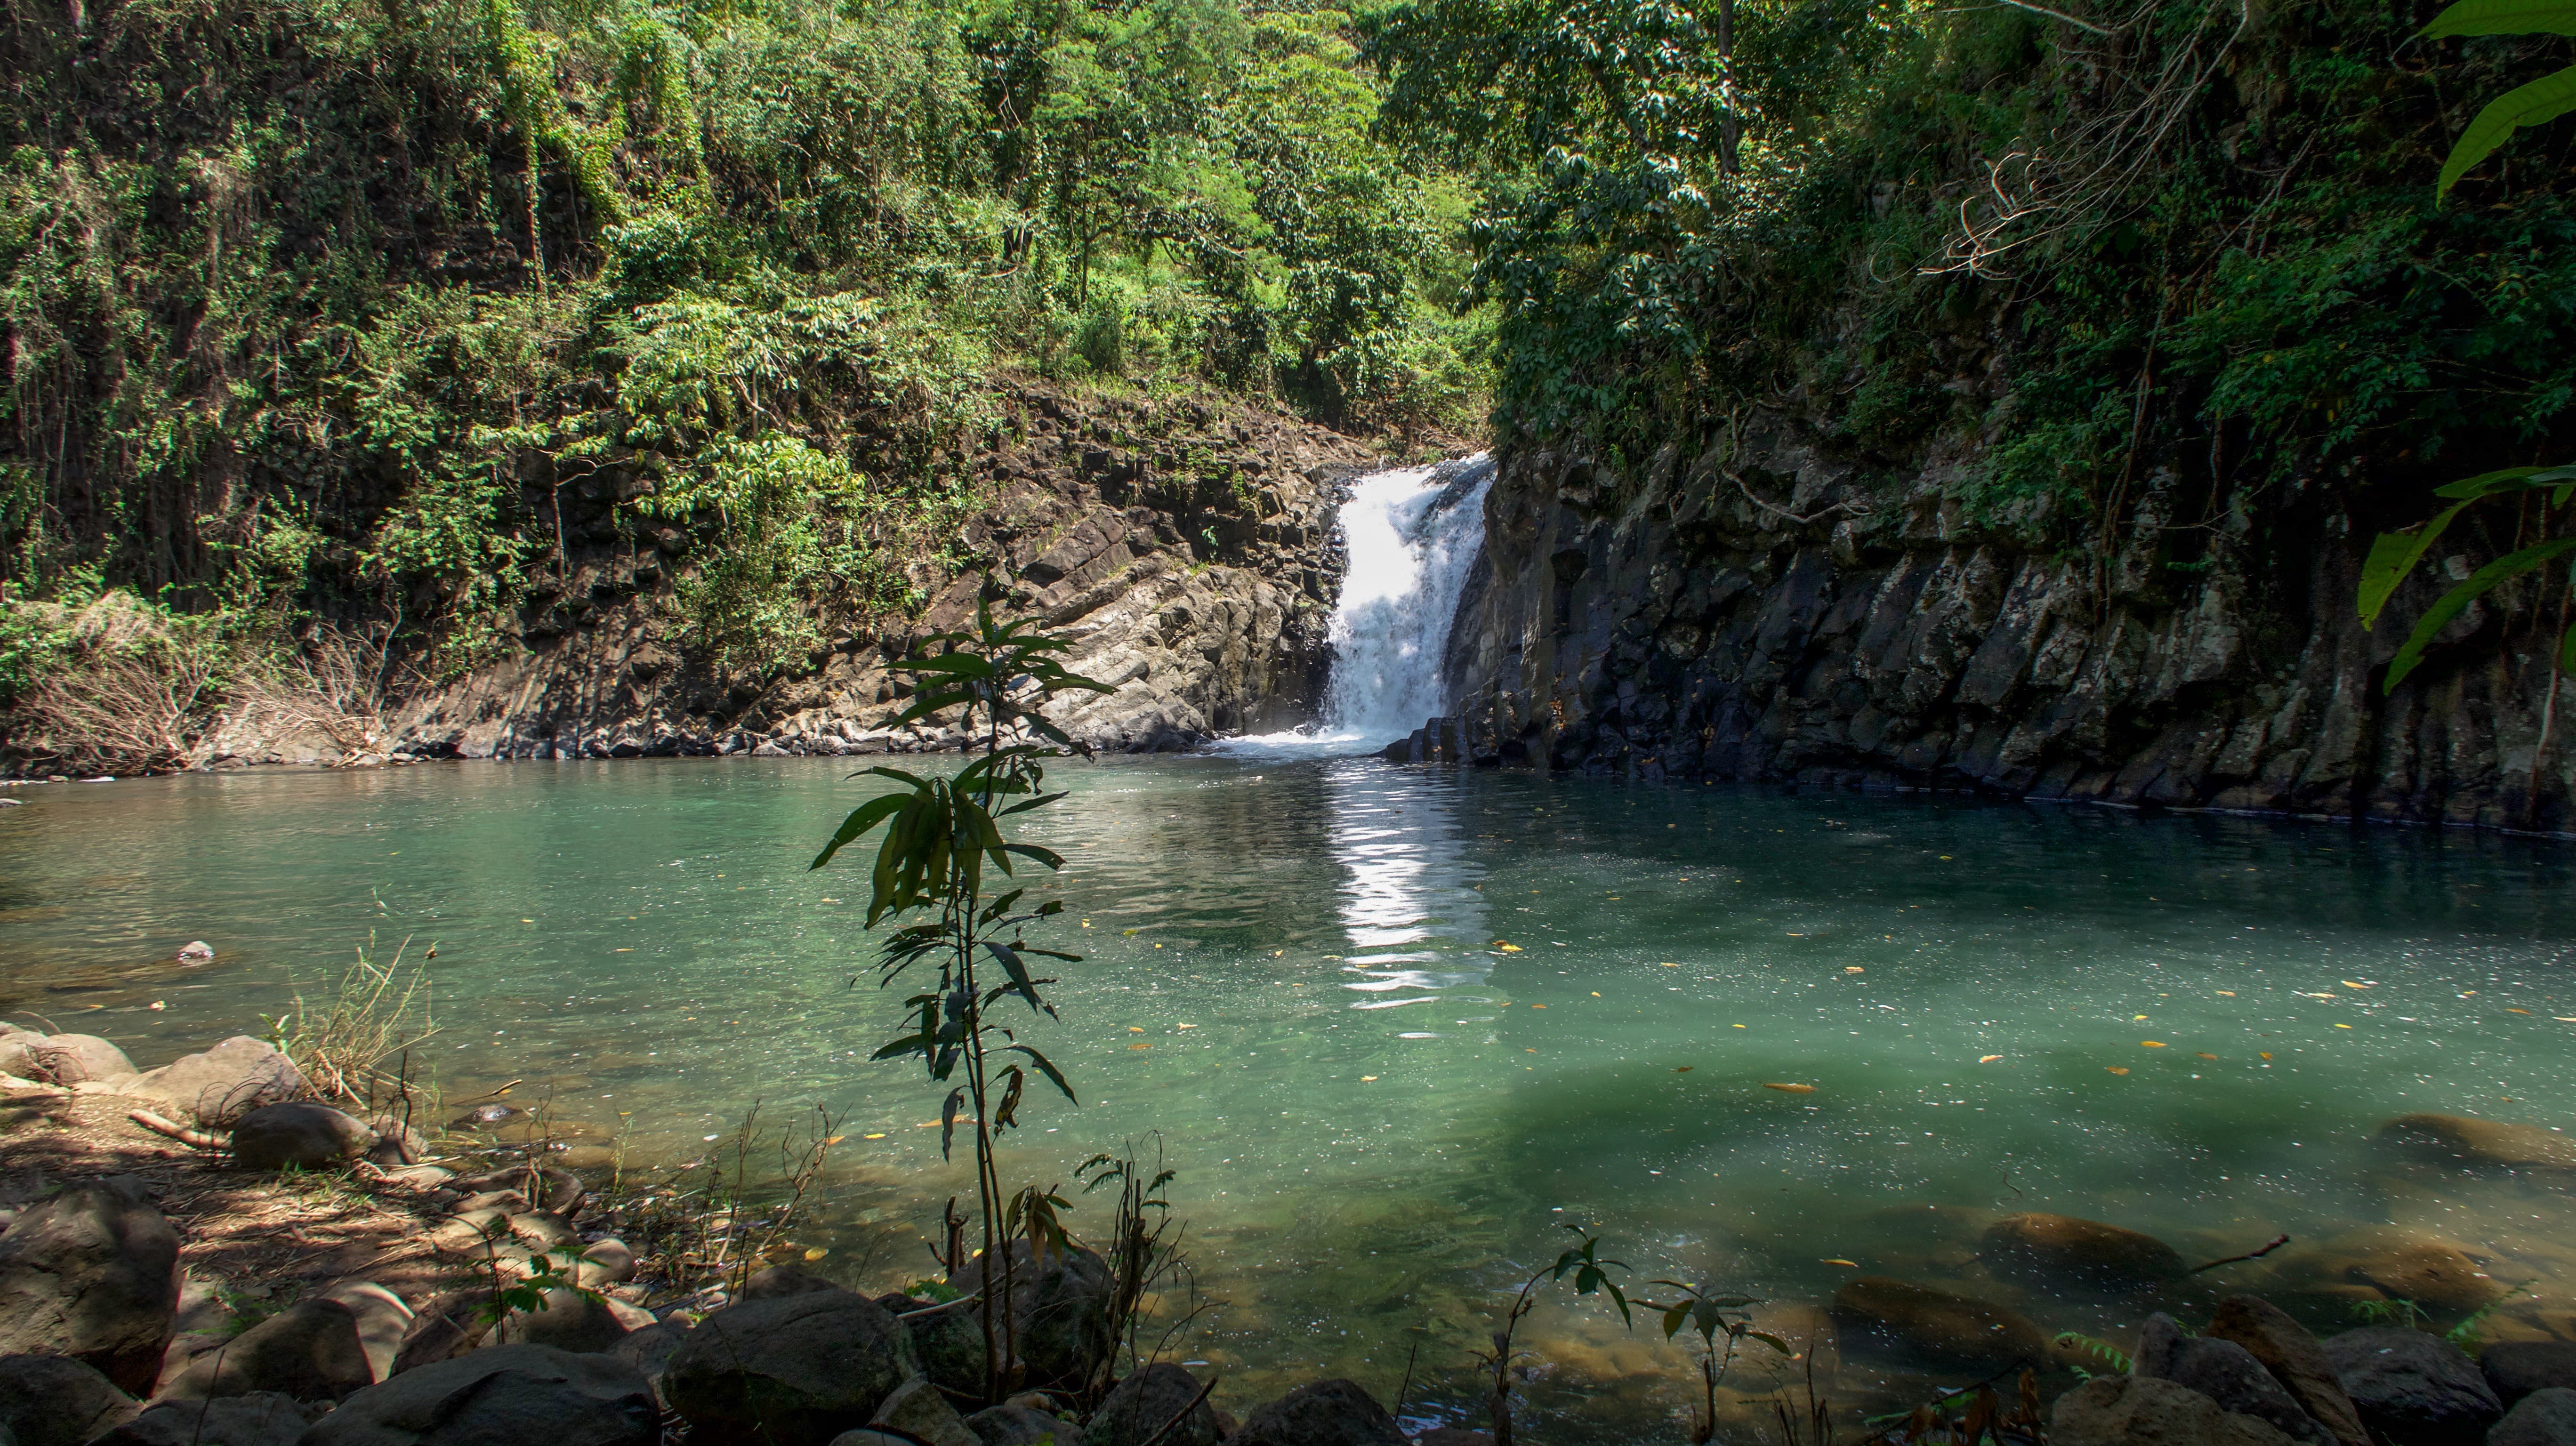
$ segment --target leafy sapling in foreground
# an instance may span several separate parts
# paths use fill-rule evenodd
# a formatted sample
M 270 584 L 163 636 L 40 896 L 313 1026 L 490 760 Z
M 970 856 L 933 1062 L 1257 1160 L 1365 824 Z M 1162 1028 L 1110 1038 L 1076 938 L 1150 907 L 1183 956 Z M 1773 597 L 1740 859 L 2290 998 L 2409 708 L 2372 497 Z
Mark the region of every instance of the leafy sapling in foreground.
M 886 939 L 875 971 L 882 988 L 911 971 L 924 987 L 904 1001 L 914 1027 L 876 1051 L 875 1059 L 918 1057 L 934 1082 L 951 1085 L 941 1109 L 942 1156 L 949 1155 L 961 1117 L 971 1128 L 985 1293 L 990 1298 L 978 1310 L 985 1342 L 985 1398 L 998 1402 L 1017 1368 L 1009 1241 L 1016 1228 L 1027 1228 L 1042 1252 L 1041 1224 L 1053 1224 L 1052 1201 L 1044 1196 L 1007 1201 L 993 1158 L 997 1132 L 1016 1125 L 1031 1068 L 1075 1104 L 1073 1088 L 1047 1056 L 992 1019 L 994 1005 L 1015 996 L 1034 1013 L 1057 1016 L 1041 991 L 1056 980 L 1033 975 L 1031 960 L 1079 963 L 1080 956 L 1028 944 L 1024 931 L 1062 911 L 1060 899 L 1022 910 L 1023 886 L 987 899 L 986 865 L 1015 880 L 1014 858 L 1057 870 L 1063 859 L 1048 849 L 1006 839 L 1000 821 L 1056 802 L 1064 794 L 1043 792 L 1044 763 L 1082 750 L 1037 710 L 1067 690 L 1114 691 L 1066 670 L 1051 654 L 1070 646 L 1025 618 L 997 624 L 988 604 L 979 604 L 972 629 L 931 637 L 924 655 L 900 666 L 920 690 L 896 725 L 952 709 L 962 710 L 965 731 L 983 730 L 984 752 L 950 777 L 924 776 L 886 766 L 864 770 L 902 786 L 851 811 L 811 866 L 820 870 L 844 847 L 883 824 L 887 829 L 874 864 L 867 926 L 891 916 L 916 916 Z
M 1576 1294 L 1606 1293 L 1618 1307 L 1625 1322 L 1634 1325 L 1629 1301 L 1609 1270 L 1629 1271 L 1626 1263 L 1598 1258 L 1599 1236 L 1584 1236 L 1580 1226 L 1566 1224 L 1561 1227 L 1583 1238 L 1580 1246 L 1563 1251 L 1555 1263 L 1532 1274 L 1520 1287 L 1499 1328 L 1492 1335 L 1493 1350 L 1476 1354 L 1479 1369 L 1491 1377 L 1489 1408 L 1495 1446 L 1513 1446 L 1512 1385 L 1514 1364 L 1527 1352 L 1516 1351 L 1512 1340 L 1520 1323 L 1536 1306 L 1534 1291 L 1540 1283 L 1574 1276 Z
M 1751 1317 L 1741 1309 L 1756 1302 L 1749 1296 L 1713 1293 L 1713 1287 L 1659 1279 L 1654 1284 L 1671 1286 L 1684 1294 L 1668 1306 L 1642 1300 L 1638 1303 L 1663 1312 L 1662 1324 L 1668 1341 L 1687 1326 L 1699 1335 L 1704 1346 L 1700 1363 L 1703 1386 L 1703 1404 L 1690 1433 L 1691 1446 L 1706 1446 L 1716 1431 L 1715 1395 L 1718 1384 L 1747 1340 L 1761 1342 L 1788 1359 L 1796 1354 L 1780 1337 L 1751 1329 Z M 1715 1344 L 1721 1336 L 1727 1343 L 1722 1349 Z

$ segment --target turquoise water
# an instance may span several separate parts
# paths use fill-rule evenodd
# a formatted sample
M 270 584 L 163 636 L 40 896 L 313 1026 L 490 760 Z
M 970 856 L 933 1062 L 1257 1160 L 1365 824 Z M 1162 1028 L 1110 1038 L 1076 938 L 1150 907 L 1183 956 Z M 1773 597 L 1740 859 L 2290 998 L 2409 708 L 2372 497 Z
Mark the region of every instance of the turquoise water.
M 2531 1283 L 2514 1311 L 2565 1313 L 2564 1195 L 2395 1184 L 2366 1145 L 2381 1120 L 2418 1109 L 2566 1124 L 2576 1047 L 2571 849 L 2481 835 L 1734 788 L 1654 788 L 1318 759 L 1204 756 L 1075 765 L 1039 836 L 1067 854 L 1063 943 L 1090 956 L 1055 990 L 1065 1018 L 1026 1031 L 1070 1074 L 1085 1103 L 1038 1102 L 1004 1167 L 1015 1179 L 1058 1181 L 1093 1150 L 1160 1134 L 1208 1308 L 1175 1343 L 1231 1372 L 1219 1398 L 1243 1405 L 1289 1379 L 1331 1371 L 1394 1397 L 1412 1353 L 1411 1415 L 1458 1415 L 1473 1395 L 1462 1365 L 1509 1286 L 1556 1252 L 1559 1221 L 1589 1224 L 1641 1277 L 1711 1279 L 1761 1299 L 1764 1322 L 1807 1342 L 1835 1285 L 1862 1271 L 1903 1275 L 2013 1304 L 2052 1329 L 2133 1329 L 2136 1303 L 2053 1298 L 1983 1276 L 1974 1234 L 1997 1211 L 2058 1210 L 2157 1232 L 2196 1262 L 2292 1233 L 2298 1244 L 2229 1286 L 2359 1225 L 2390 1225 L 2469 1243 L 2498 1278 Z M 677 761 L 254 773 L 14 790 L 30 806 L 0 811 L 0 1009 L 119 1039 L 143 1065 L 246 1028 L 352 956 L 434 946 L 439 1035 L 420 1050 L 455 1097 L 517 1077 L 594 1143 L 622 1132 L 630 1159 L 687 1161 L 754 1101 L 848 1111 L 815 1241 L 852 1284 L 887 1284 L 927 1269 L 918 1234 L 964 1178 L 938 1165 L 935 1092 L 905 1066 L 865 1061 L 896 1029 L 896 1002 L 863 983 L 862 870 L 804 871 L 815 844 L 871 785 L 832 760 Z M 1592 1301 L 1559 1301 L 1532 1322 L 1538 1440 L 1671 1439 L 1688 1358 Z M 1897 1401 L 1923 1384 L 1843 1361 L 1829 1379 L 1847 1407 Z M 220 954 L 199 971 L 164 962 L 191 938 Z

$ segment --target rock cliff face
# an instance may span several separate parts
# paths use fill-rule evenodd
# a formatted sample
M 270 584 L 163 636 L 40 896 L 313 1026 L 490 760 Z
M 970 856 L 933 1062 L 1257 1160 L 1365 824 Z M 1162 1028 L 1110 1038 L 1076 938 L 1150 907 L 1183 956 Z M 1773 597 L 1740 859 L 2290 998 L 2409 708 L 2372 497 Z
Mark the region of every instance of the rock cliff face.
M 1004 609 L 1037 614 L 1076 640 L 1069 665 L 1118 689 L 1068 706 L 1060 722 L 1094 746 L 1127 750 L 1176 748 L 1221 731 L 1270 729 L 1313 717 L 1329 665 L 1327 626 L 1342 567 L 1333 515 L 1350 477 L 1382 462 L 1352 439 L 1238 404 L 1075 400 L 1035 389 L 1010 398 L 1011 430 L 974 460 L 993 500 L 964 531 L 968 550 L 991 560 Z M 888 671 L 919 639 L 970 618 L 982 580 L 973 572 L 952 580 L 919 618 L 881 632 L 843 637 L 806 671 L 770 680 L 729 679 L 685 656 L 670 586 L 686 562 L 687 539 L 669 528 L 624 530 L 607 511 L 590 526 L 594 542 L 553 611 L 531 620 L 515 656 L 409 698 L 396 714 L 392 750 L 437 756 L 619 757 L 697 753 L 866 753 L 956 746 L 959 738 L 932 722 L 889 732 L 906 690 Z
M 1448 656 L 1453 714 L 1416 738 L 1409 755 L 1657 776 L 1975 789 L 2028 797 L 2568 829 L 2576 754 L 2561 718 L 2532 799 L 2532 763 L 2550 677 L 2547 652 L 2518 620 L 2508 649 L 2498 618 L 2475 611 L 2454 628 L 2462 639 L 2391 698 L 2380 695 L 2381 667 L 2433 589 L 2401 595 L 2389 626 L 2365 633 L 2350 600 L 2367 532 L 2318 497 L 2250 521 L 2241 507 L 2213 523 L 2223 542 L 2183 569 L 2164 550 L 2166 491 L 2150 485 L 2134 544 L 2107 561 L 2035 552 L 1963 523 L 1938 462 L 1900 489 L 1866 479 L 1784 428 L 1749 432 L 1733 463 L 1668 448 L 1624 486 L 1586 458 L 1535 448 L 1507 458 L 1488 501 L 1485 555 L 1463 601 Z

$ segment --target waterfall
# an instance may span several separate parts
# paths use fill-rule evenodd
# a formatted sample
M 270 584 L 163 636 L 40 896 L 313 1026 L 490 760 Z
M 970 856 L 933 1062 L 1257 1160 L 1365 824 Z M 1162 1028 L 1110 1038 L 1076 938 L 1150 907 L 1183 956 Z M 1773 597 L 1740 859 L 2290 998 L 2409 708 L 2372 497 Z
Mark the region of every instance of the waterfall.
M 1447 707 L 1442 667 L 1462 588 L 1483 542 L 1483 507 L 1494 469 L 1486 453 L 1448 462 L 1376 472 L 1357 479 L 1338 514 L 1347 560 L 1329 634 L 1335 651 L 1321 721 L 1309 728 L 1237 741 L 1269 746 L 1382 742 L 1404 736 Z

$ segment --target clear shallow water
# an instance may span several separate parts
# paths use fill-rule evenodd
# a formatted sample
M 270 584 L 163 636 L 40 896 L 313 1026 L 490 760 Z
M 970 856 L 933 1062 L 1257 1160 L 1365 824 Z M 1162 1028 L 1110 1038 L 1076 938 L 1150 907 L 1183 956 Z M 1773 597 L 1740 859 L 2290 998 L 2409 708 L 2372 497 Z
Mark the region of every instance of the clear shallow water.
M 1460 1366 L 1508 1286 L 1556 1250 L 1555 1221 L 1587 1221 L 1643 1276 L 1709 1277 L 1764 1300 L 1765 1322 L 1807 1340 L 1832 1289 L 1861 1270 L 1908 1276 L 2010 1302 L 2052 1329 L 2133 1329 L 2137 1303 L 2055 1299 L 1984 1278 L 1973 1237 L 1992 1212 L 2053 1209 L 2158 1232 L 2194 1261 L 2387 1221 L 2472 1244 L 2549 1310 L 2576 1273 L 2563 1195 L 2393 1182 L 2365 1145 L 2381 1120 L 2418 1109 L 2566 1124 L 2576 1048 L 2569 849 L 2482 836 L 1719 788 L 1644 788 L 1334 760 L 1207 756 L 1070 766 L 1043 837 L 1066 854 L 1067 945 L 1090 955 L 1057 990 L 1066 1022 L 1031 1029 L 1084 1095 L 1031 1108 L 1006 1172 L 1060 1180 L 1092 1150 L 1159 1131 L 1210 1299 L 1187 1353 L 1232 1368 L 1221 1396 L 1243 1404 L 1293 1377 L 1346 1373 L 1391 1398 L 1415 1342 L 1414 1411 L 1454 1415 L 1472 1395 Z M 0 812 L 0 1008 L 120 1040 L 145 1065 L 247 1028 L 366 942 L 436 944 L 441 1035 L 423 1051 L 459 1095 L 519 1076 L 595 1139 L 626 1125 L 632 1156 L 685 1160 L 756 1098 L 850 1110 L 822 1225 L 831 1266 L 880 1284 L 927 1268 L 913 1233 L 964 1180 L 938 1167 L 934 1093 L 907 1067 L 864 1060 L 895 1028 L 893 1000 L 849 982 L 867 959 L 859 870 L 803 871 L 817 841 L 871 785 L 831 759 L 432 766 L 380 773 L 268 772 L 14 790 L 29 806 Z M 1670 1439 L 1687 1358 L 1586 1301 L 1536 1319 L 1542 1440 Z M 1837 1399 L 1871 1404 L 1917 1387 L 1845 1364 Z M 193 937 L 220 952 L 200 971 L 162 962 Z

